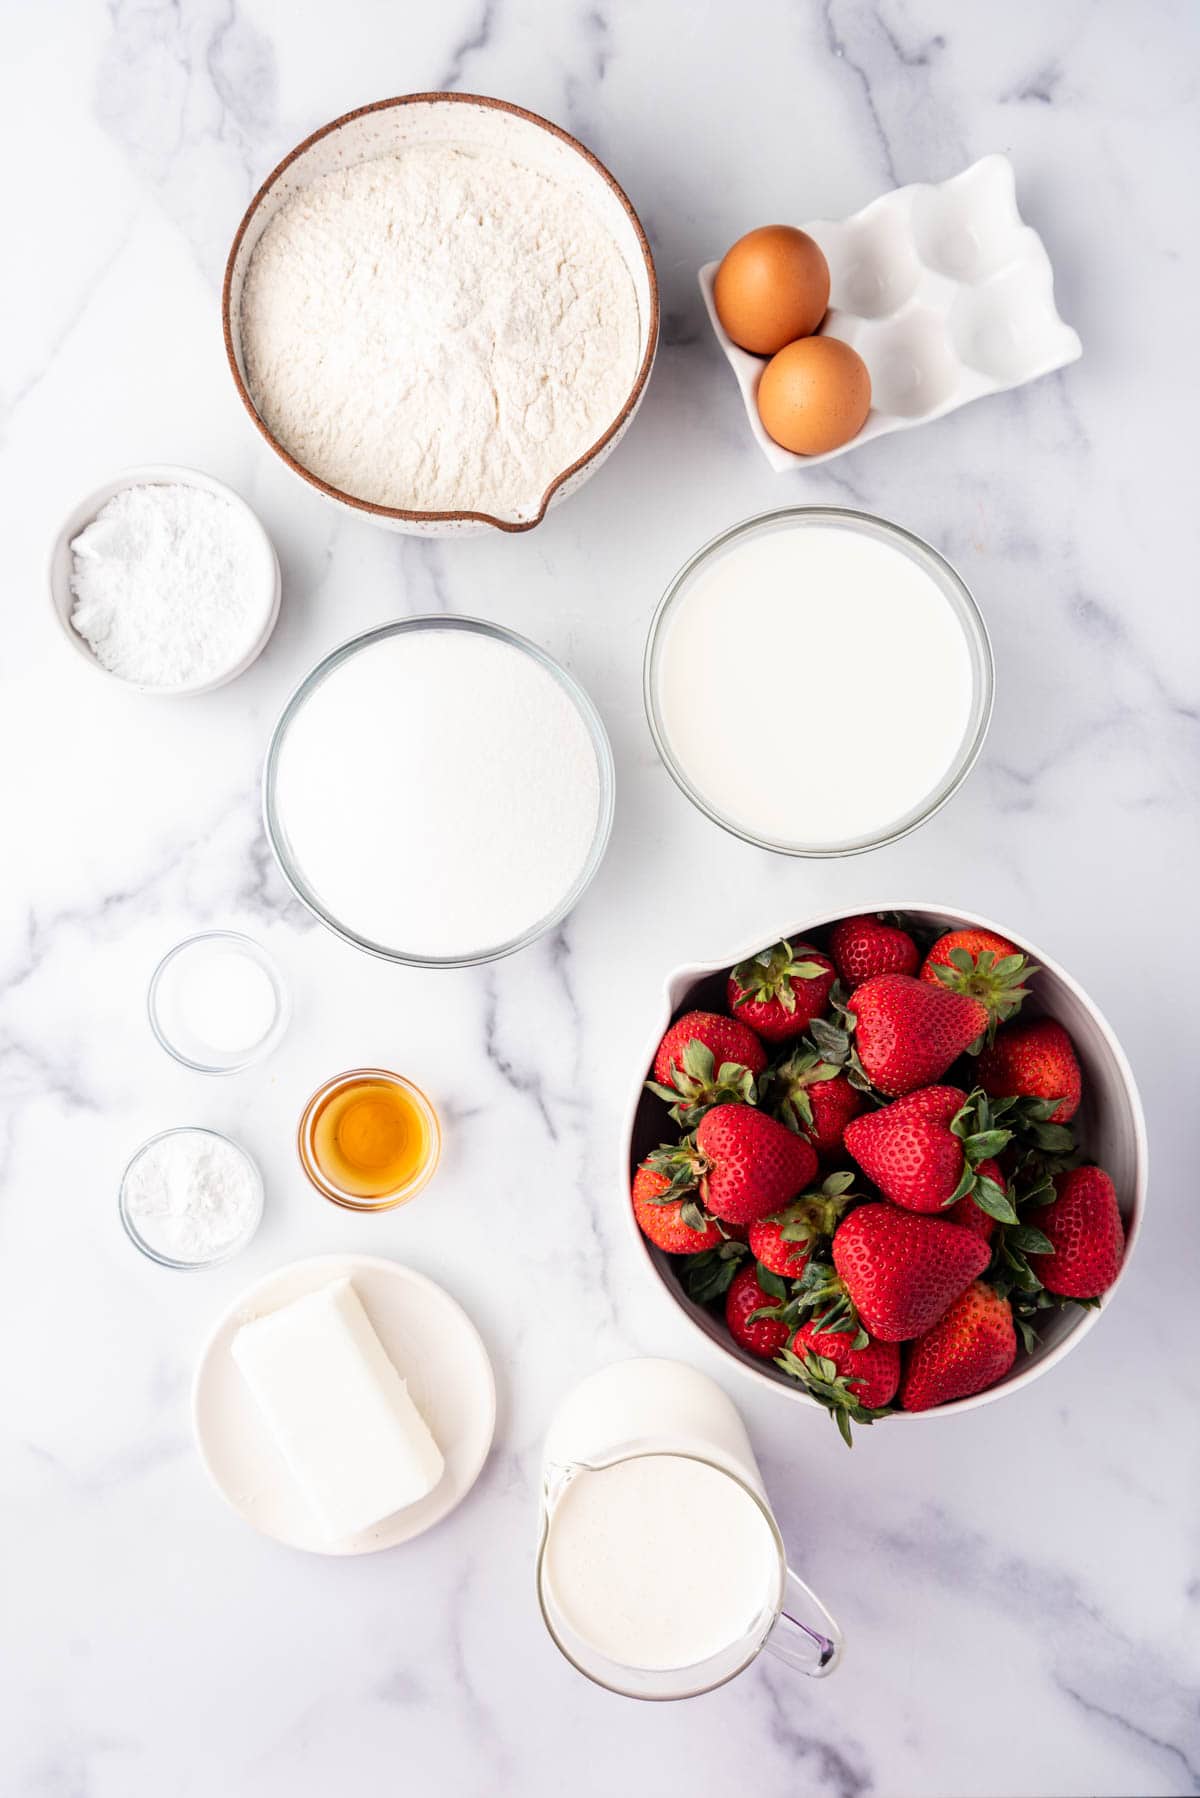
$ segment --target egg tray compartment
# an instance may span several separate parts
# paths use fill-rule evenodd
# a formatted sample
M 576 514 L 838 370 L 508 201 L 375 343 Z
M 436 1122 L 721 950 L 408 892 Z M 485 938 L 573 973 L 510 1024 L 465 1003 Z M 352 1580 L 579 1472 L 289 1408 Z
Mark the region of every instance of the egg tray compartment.
M 827 257 L 831 278 L 830 306 L 817 334 L 840 338 L 861 354 L 871 376 L 872 404 L 866 422 L 850 442 L 822 454 L 803 456 L 785 450 L 769 437 L 758 414 L 756 391 L 768 359 L 751 354 L 733 343 L 718 320 L 713 295 L 718 261 L 703 266 L 698 277 L 714 332 L 736 376 L 753 434 L 775 472 L 816 465 L 885 435 L 931 421 L 975 399 L 1016 387 L 1075 361 L 1083 353 L 1079 337 L 1059 316 L 1054 303 L 1052 267 L 1040 236 L 1020 218 L 1011 161 L 996 152 L 941 184 L 911 184 L 883 195 L 843 221 L 820 220 L 803 224 Z

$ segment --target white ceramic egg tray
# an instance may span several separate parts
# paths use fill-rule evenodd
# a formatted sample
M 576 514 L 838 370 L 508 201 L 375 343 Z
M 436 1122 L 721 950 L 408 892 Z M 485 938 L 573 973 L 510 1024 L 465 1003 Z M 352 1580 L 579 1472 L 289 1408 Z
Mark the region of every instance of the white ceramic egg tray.
M 970 401 L 1026 383 L 1076 360 L 1083 351 L 1078 334 L 1061 320 L 1054 304 L 1052 267 L 1040 236 L 1020 218 L 1011 162 L 999 153 L 985 157 L 941 184 L 914 184 L 886 193 L 844 221 L 817 220 L 802 225 L 826 254 L 831 276 L 830 306 L 819 332 L 848 342 L 865 360 L 872 382 L 872 406 L 862 430 L 842 448 L 806 458 L 783 449 L 768 436 L 758 415 L 756 393 L 766 360 L 738 348 L 722 328 L 712 298 L 717 261 L 702 267 L 699 280 L 714 332 L 737 378 L 753 434 L 776 472 L 819 464 L 881 436 L 934 420 Z

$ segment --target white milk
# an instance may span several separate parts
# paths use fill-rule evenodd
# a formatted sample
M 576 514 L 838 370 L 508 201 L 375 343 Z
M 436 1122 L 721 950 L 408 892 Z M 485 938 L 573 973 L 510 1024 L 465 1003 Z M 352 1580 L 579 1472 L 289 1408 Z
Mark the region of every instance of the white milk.
M 752 836 L 799 847 L 831 848 L 884 834 L 920 809 L 941 786 L 957 760 L 970 724 L 973 694 L 972 664 L 965 628 L 933 576 L 896 546 L 853 528 L 830 524 L 786 523 L 735 539 L 699 566 L 665 618 L 656 683 L 659 718 L 671 753 L 686 778 L 711 809 Z
M 780 1601 L 781 1567 L 776 1540 L 759 1506 L 733 1478 L 704 1463 L 672 1455 L 654 1453 L 576 1475 L 555 1510 L 546 1550 L 545 1580 L 565 1619 L 579 1636 L 615 1664 L 632 1669 L 665 1670 L 695 1666 L 740 1641 Z

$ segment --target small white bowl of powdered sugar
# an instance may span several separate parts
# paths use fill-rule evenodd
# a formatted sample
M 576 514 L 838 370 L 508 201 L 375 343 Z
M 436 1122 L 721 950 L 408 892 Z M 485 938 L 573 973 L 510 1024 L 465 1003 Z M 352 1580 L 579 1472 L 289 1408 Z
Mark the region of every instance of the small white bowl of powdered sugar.
M 50 591 L 55 614 L 69 643 L 92 667 L 143 693 L 175 696 L 208 693 L 242 674 L 265 648 L 278 616 L 281 586 L 279 564 L 272 544 L 257 516 L 235 492 L 206 474 L 170 464 L 130 469 L 106 482 L 75 505 L 58 534 L 51 554 Z
M 645 233 L 625 193 L 593 154 L 554 124 L 502 101 L 464 94 L 418 94 L 366 106 L 313 133 L 270 174 L 240 224 L 229 258 L 222 301 L 226 347 L 236 386 L 254 425 L 293 473 L 337 504 L 390 529 L 429 535 L 528 530 L 595 471 L 625 433 L 644 392 L 657 344 L 659 311 L 654 265 Z

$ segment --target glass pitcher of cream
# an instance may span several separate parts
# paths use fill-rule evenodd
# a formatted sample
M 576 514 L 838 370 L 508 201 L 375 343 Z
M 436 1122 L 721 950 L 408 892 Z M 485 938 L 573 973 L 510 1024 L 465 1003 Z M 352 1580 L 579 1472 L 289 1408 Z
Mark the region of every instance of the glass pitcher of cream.
M 635 1359 L 611 1365 L 586 1379 L 566 1397 L 552 1421 L 545 1447 L 536 1589 L 547 1629 L 566 1659 L 595 1682 L 621 1695 L 658 1700 L 695 1696 L 719 1686 L 745 1669 L 764 1647 L 807 1677 L 823 1677 L 837 1665 L 843 1638 L 830 1613 L 787 1564 L 786 1553 L 743 1422 L 731 1400 L 711 1379 L 685 1364 L 663 1359 Z

